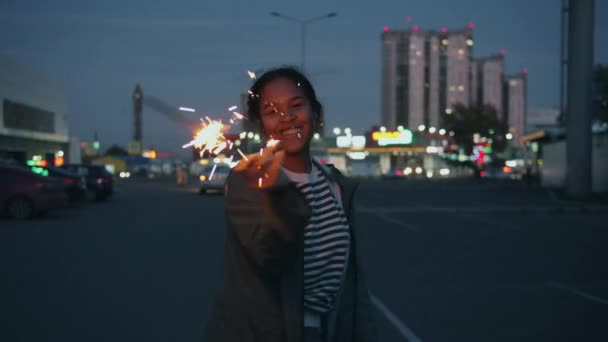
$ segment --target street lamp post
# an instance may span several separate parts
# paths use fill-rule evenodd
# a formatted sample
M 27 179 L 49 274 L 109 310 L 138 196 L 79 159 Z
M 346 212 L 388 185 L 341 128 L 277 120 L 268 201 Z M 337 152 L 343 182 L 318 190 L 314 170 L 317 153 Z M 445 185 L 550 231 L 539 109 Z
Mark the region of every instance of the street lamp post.
M 274 11 L 270 13 L 271 16 L 281 18 L 293 22 L 300 24 L 301 34 L 301 50 L 300 52 L 301 56 L 300 69 L 304 72 L 305 65 L 306 31 L 306 25 L 320 20 L 332 18 L 337 16 L 337 12 L 331 12 L 327 14 L 320 16 L 307 19 L 302 19 L 284 15 L 278 12 Z

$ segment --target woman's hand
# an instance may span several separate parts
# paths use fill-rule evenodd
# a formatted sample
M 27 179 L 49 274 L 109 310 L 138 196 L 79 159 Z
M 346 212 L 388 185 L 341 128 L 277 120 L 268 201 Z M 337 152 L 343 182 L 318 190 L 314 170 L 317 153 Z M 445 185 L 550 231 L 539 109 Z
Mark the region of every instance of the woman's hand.
M 274 187 L 277 183 L 281 170 L 281 166 L 285 156 L 285 153 L 282 149 L 281 143 L 280 142 L 262 149 L 260 153 L 251 154 L 244 158 L 234 167 L 234 171 L 243 174 L 249 187 L 259 189 L 268 189 Z

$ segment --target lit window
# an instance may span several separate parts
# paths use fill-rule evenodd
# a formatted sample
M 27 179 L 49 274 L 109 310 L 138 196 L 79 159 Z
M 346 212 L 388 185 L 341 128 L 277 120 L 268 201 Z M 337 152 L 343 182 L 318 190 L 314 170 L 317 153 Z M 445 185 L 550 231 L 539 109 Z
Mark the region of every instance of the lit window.
M 443 46 L 444 45 L 447 46 L 448 44 L 448 40 L 447 39 L 443 39 L 441 42 Z
M 468 46 L 473 46 L 474 44 L 473 40 L 472 39 L 468 39 L 466 42 Z

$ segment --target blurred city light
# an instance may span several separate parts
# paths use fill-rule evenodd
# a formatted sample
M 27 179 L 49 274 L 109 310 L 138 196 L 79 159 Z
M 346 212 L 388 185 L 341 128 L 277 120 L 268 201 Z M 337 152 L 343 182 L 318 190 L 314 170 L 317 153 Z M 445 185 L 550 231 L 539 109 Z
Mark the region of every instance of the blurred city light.
M 439 132 L 440 135 L 445 135 L 446 134 L 446 130 L 444 129 L 440 129 Z
M 514 137 L 513 136 L 511 133 L 507 133 L 506 135 L 506 139 L 509 140 L 510 140 Z
M 424 131 L 426 127 L 424 125 L 420 125 L 418 128 L 419 131 Z
M 429 133 L 435 133 L 436 132 L 436 128 L 434 127 L 430 127 L 429 129 Z
M 313 137 L 315 140 L 319 140 L 320 138 L 320 134 L 318 133 L 314 133 Z
M 381 132 L 386 132 L 386 127 L 385 126 L 381 126 L 380 129 Z
M 345 128 L 344 131 L 345 134 L 350 135 L 351 133 L 351 129 L 349 128 Z
M 337 127 L 336 126 L 333 130 L 333 132 L 335 135 L 339 135 L 341 133 L 341 129 Z

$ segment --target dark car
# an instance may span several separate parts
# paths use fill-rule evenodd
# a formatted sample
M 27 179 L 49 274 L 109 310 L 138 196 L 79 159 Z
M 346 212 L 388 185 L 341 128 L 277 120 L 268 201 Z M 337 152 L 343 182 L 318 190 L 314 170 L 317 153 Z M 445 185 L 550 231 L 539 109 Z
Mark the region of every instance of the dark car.
M 82 199 L 86 198 L 87 185 L 86 184 L 86 179 L 84 176 L 80 176 L 76 174 L 60 168 L 56 167 L 47 167 L 31 166 L 30 169 L 35 173 L 39 174 L 43 176 L 48 176 L 53 177 L 59 179 L 63 182 L 66 187 L 66 191 L 69 199 L 72 201 L 82 200 Z
M 78 175 L 85 177 L 88 190 L 93 192 L 96 199 L 103 200 L 111 196 L 114 192 L 114 177 L 110 172 L 106 170 L 104 166 L 96 165 L 72 164 L 65 164 L 61 168 Z
M 203 195 L 209 192 L 213 192 L 224 193 L 224 186 L 231 169 L 228 165 L 216 165 L 214 166 L 207 166 L 199 176 L 200 185 L 199 194 Z
M 46 213 L 51 209 L 65 206 L 68 200 L 65 188 L 61 181 L 51 177 L 45 177 L 38 175 L 23 167 L 0 165 L 0 209 L 3 213 L 15 218 L 22 219 L 29 218 L 33 216 Z

